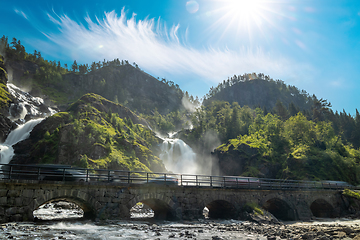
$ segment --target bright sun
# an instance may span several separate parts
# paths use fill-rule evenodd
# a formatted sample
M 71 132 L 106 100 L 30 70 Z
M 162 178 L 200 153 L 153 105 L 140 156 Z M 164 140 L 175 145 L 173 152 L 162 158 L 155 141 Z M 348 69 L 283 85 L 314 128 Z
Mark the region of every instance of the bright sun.
M 263 7 L 260 0 L 228 0 L 224 2 L 226 3 L 225 8 L 227 8 L 229 19 L 230 17 L 233 21 L 237 21 L 238 24 L 242 24 L 246 23 L 247 25 L 252 23 L 261 24 L 261 18 L 263 13 L 262 10 Z
M 267 14 L 267 11 L 269 11 L 266 0 L 219 0 L 218 3 L 222 5 L 217 11 L 217 13 L 222 14 L 221 18 L 217 21 L 215 25 L 219 27 L 221 25 L 225 27 L 223 30 L 224 32 L 231 29 L 236 28 L 238 33 L 243 33 L 247 32 L 250 36 L 253 31 L 257 29 L 262 30 L 262 25 L 265 21 L 269 21 Z
M 255 0 L 231 0 L 233 1 L 229 1 L 229 6 L 235 14 L 239 14 L 240 16 L 249 17 L 253 14 L 255 14 L 258 10 L 259 12 L 259 2 Z

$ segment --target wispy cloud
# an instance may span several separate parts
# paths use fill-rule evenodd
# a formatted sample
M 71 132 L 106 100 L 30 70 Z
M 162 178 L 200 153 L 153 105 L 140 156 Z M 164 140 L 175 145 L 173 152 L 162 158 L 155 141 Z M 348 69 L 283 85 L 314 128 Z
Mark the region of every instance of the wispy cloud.
M 22 11 L 17 9 L 14 9 L 14 10 L 18 15 L 22 16 L 26 19 L 28 19 L 27 15 Z
M 209 47 L 202 49 L 196 49 L 178 39 L 184 39 L 189 32 L 185 29 L 185 36 L 179 36 L 179 25 L 174 25 L 169 30 L 161 20 L 149 19 L 137 20 L 135 13 L 129 19 L 123 9 L 119 17 L 114 11 L 105 13 L 102 19 L 96 17 L 95 21 L 88 16 L 85 18 L 86 24 L 75 21 L 66 15 L 59 16 L 55 14 L 48 14 L 49 19 L 58 27 L 59 33 L 46 33 L 47 37 L 66 51 L 70 52 L 75 60 L 92 61 L 103 59 L 111 60 L 116 58 L 129 60 L 129 62 L 135 62 L 142 68 L 158 76 L 171 76 L 178 75 L 200 77 L 203 81 L 218 82 L 230 76 L 247 72 L 261 72 L 274 76 L 292 75 L 297 73 L 292 66 L 296 65 L 291 60 L 264 52 L 261 48 L 253 49 L 242 47 L 238 50 L 220 49 Z

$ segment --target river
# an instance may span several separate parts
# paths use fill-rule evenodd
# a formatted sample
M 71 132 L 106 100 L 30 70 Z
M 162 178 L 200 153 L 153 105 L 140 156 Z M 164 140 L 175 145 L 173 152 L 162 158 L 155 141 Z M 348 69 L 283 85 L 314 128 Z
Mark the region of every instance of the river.
M 205 239 L 209 240 L 234 239 L 257 240 L 302 239 L 352 239 L 357 236 L 360 238 L 360 220 L 346 219 L 316 219 L 306 222 L 299 221 L 272 223 L 273 224 L 266 223 L 235 220 L 218 220 L 202 219 L 191 221 L 161 221 L 152 219 L 153 214 L 151 209 L 145 209 L 140 205 L 136 205 L 140 208 L 133 208 L 131 212 L 132 220 L 106 221 L 99 221 L 81 220 L 83 212 L 78 206 L 72 203 L 62 201 L 43 205 L 38 210 L 34 211 L 34 215 L 38 220 L 34 222 L 21 222 L 5 223 L 0 226 L 0 239 L 28 239 L 32 240 L 53 239 L 87 239 L 91 240 L 134 239 L 151 239 L 155 240 L 170 239 Z
M 217 228 L 220 226 L 225 226 L 231 224 L 238 224 L 241 222 L 235 221 L 226 223 L 222 222 L 203 222 L 199 221 L 191 222 L 168 222 L 164 221 L 160 222 L 144 221 L 111 221 L 101 222 L 78 221 L 74 222 L 56 222 L 34 223 L 11 223 L 3 224 L 0 233 L 0 239 L 10 238 L 15 239 L 32 239 L 36 240 L 45 239 L 118 239 L 182 239 L 190 238 L 203 239 L 266 239 L 266 237 L 250 233 L 235 231 L 227 231 Z
M 360 220 L 332 219 L 323 219 L 318 221 L 308 222 L 293 222 L 271 225 L 244 221 L 232 220 L 202 220 L 187 222 L 182 221 L 178 222 L 143 220 L 91 222 L 93 221 L 56 221 L 42 222 L 6 223 L 1 225 L 0 232 L 0 239 L 27 239 L 31 240 L 52 239 L 86 239 L 93 240 L 131 239 L 204 239 L 216 240 L 227 239 L 244 239 L 248 240 L 279 239 L 351 239 L 356 237 L 360 237 Z

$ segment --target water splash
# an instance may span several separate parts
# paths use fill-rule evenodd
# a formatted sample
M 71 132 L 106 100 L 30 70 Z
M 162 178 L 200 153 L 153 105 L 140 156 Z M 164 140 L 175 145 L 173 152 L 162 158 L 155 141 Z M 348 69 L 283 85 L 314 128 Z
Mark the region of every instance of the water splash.
M 198 174 L 198 168 L 196 162 L 196 155 L 193 151 L 190 146 L 188 146 L 185 142 L 180 139 L 165 138 L 161 146 L 161 153 L 159 157 L 163 161 L 166 169 L 175 173 L 194 174 Z

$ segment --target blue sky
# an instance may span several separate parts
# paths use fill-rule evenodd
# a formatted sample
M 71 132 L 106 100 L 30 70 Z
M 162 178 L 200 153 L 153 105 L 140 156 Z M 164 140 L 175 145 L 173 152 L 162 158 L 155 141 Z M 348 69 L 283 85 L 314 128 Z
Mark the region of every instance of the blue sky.
M 246 73 L 261 72 L 275 79 L 281 79 L 287 84 L 292 85 L 331 102 L 334 110 L 355 114 L 355 109 L 360 109 L 359 103 L 360 97 L 360 0 L 254 0 L 250 1 L 238 0 L 157 0 L 75 1 L 15 1 L 0 0 L 0 23 L 1 35 L 19 39 L 28 52 L 40 51 L 43 57 L 49 60 L 58 60 L 69 65 L 75 60 L 79 63 L 88 63 L 118 58 L 137 63 L 141 69 L 156 77 L 165 78 L 179 84 L 182 90 L 200 98 L 208 92 L 210 87 L 231 76 Z

